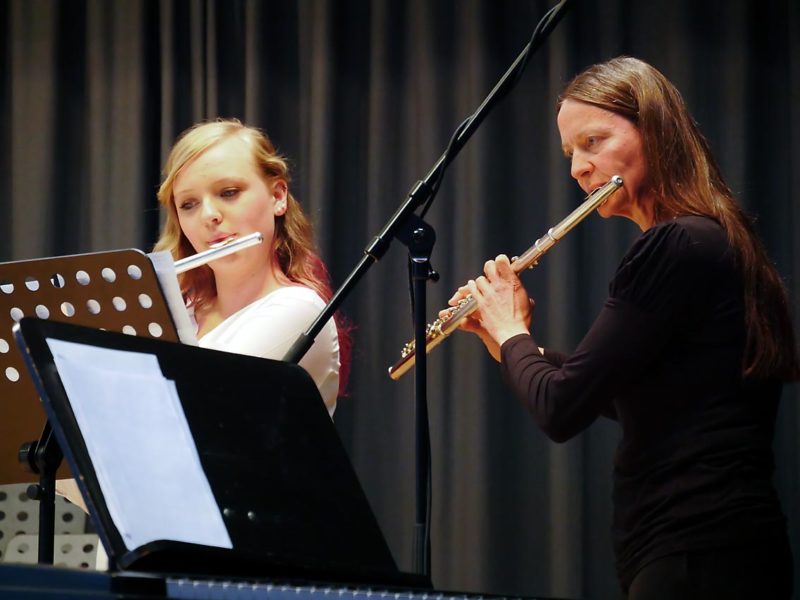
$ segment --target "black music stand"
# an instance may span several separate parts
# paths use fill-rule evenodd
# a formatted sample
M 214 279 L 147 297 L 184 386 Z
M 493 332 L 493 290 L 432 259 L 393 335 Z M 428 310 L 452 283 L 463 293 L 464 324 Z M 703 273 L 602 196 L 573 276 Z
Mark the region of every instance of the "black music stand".
M 26 371 L 23 359 L 12 339 L 12 326 L 26 315 L 174 341 L 178 339 L 176 328 L 163 296 L 154 267 L 149 258 L 139 250 L 131 249 L 6 263 L 0 264 L 0 484 L 39 481 L 39 485 L 31 488 L 31 494 L 40 500 L 39 561 L 52 564 L 53 555 L 54 481 L 56 477 L 66 478 L 71 475 L 66 465 L 62 465 L 60 449 L 52 441 L 52 433 L 41 409 L 37 391 Z
M 111 561 L 123 569 L 225 576 L 266 576 L 391 585 L 430 586 L 430 581 L 398 571 L 314 382 L 301 367 L 287 363 L 33 319 L 22 319 L 17 332 L 54 431 L 78 482 Z M 142 356 L 154 358 L 161 376 L 172 382 L 218 512 L 229 535 L 231 548 L 172 539 L 153 539 L 135 547 L 129 542 L 132 525 L 114 517 L 108 503 L 118 496 L 104 477 L 103 456 L 98 456 L 92 430 L 81 429 L 81 406 L 88 389 L 68 389 L 70 380 L 62 361 L 60 373 L 52 349 L 60 342 L 69 342 L 95 350 L 130 353 L 113 359 L 128 372 Z M 99 402 L 107 402 L 113 411 L 122 410 L 117 399 L 100 393 L 91 406 L 100 411 Z M 171 480 L 159 481 L 154 478 L 134 483 L 164 490 Z M 181 500 L 188 511 L 200 502 L 199 494 Z M 163 505 L 159 499 L 146 509 L 151 516 Z M 115 463 L 115 469 L 135 471 L 127 461 Z M 94 360 L 91 367 L 82 362 L 79 369 L 100 369 Z M 125 410 L 136 410 L 135 402 L 124 405 Z M 113 440 L 125 438 L 121 433 L 112 435 Z

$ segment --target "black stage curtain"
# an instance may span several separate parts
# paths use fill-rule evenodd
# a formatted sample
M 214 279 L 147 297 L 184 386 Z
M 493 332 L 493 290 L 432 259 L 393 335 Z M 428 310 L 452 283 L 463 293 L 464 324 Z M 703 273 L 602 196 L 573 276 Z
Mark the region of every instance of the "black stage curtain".
M 0 261 L 129 247 L 150 248 L 160 223 L 155 197 L 161 163 L 175 135 L 195 121 L 218 116 L 236 117 L 267 130 L 294 166 L 293 189 L 314 220 L 322 253 L 338 285 L 413 184 L 432 167 L 456 126 L 476 107 L 526 43 L 535 24 L 555 0 L 262 0 L 1 0 L 0 5 L 0 197 L 3 207 Z M 624 53 L 642 58 L 660 68 L 682 91 L 739 199 L 752 215 L 793 296 L 796 321 L 800 321 L 800 207 L 791 190 L 800 190 L 800 5 L 795 1 L 575 0 L 573 9 L 530 63 L 517 89 L 496 109 L 453 164 L 428 219 L 439 235 L 432 261 L 443 277 L 428 294 L 431 318 L 460 283 L 480 273 L 484 261 L 500 253 L 518 254 L 569 212 L 581 198 L 559 146 L 554 107 L 558 90 L 583 67 Z M 433 457 L 433 579 L 438 588 L 544 596 L 611 598 L 617 594 L 609 537 L 611 459 L 619 434 L 616 424 L 602 420 L 563 446 L 549 442 L 502 387 L 498 369 L 476 340 L 461 333 L 431 355 L 429 385 Z M 412 377 L 392 383 L 385 372 L 411 334 L 405 248 L 397 242 L 343 305 L 357 329 L 350 397 L 340 401 L 335 421 L 395 556 L 402 567 L 410 570 L 414 510 Z M 525 277 L 537 304 L 535 327 L 541 341 L 567 351 L 575 346 L 601 306 L 614 267 L 637 232 L 633 224 L 591 216 Z M 787 386 L 778 424 L 776 481 L 789 519 L 796 556 L 800 558 L 800 388 Z

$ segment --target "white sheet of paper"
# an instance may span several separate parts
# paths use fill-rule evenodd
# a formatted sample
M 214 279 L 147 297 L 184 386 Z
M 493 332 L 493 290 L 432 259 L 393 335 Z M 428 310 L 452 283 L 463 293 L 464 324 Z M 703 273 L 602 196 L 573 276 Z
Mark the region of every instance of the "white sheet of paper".
M 178 282 L 172 255 L 167 250 L 148 254 L 153 265 L 169 310 L 175 324 L 179 340 L 185 344 L 198 345 L 195 328 L 190 318 L 183 299 Z
M 232 549 L 231 540 L 203 469 L 173 381 L 164 378 L 155 355 L 108 349 L 48 338 L 48 344 L 85 442 L 110 514 L 128 549 L 132 550 L 148 542 L 164 539 Z

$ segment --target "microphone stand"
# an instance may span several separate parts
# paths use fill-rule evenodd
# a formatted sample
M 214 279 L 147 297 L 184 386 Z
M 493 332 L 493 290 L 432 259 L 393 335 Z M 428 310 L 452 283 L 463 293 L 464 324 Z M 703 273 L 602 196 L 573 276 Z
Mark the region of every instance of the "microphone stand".
M 423 360 L 422 364 L 417 364 L 415 375 L 415 443 L 416 471 L 415 500 L 416 514 L 413 542 L 413 556 L 415 573 L 427 576 L 430 572 L 431 458 L 427 395 L 427 360 Z M 431 267 L 430 258 L 436 238 L 435 230 L 427 223 L 413 212 L 396 236 L 409 250 L 409 268 L 412 285 L 411 298 L 413 309 L 415 336 L 415 344 L 422 344 L 425 348 L 426 336 L 426 285 L 428 280 L 438 281 L 440 275 Z
M 424 178 L 415 184 L 404 201 L 378 234 L 364 250 L 364 255 L 332 297 L 320 314 L 305 332 L 301 333 L 283 358 L 285 362 L 298 363 L 314 343 L 315 338 L 343 301 L 372 265 L 383 257 L 394 237 L 409 246 L 415 302 L 415 342 L 417 351 L 415 376 L 417 448 L 417 502 L 414 549 L 414 564 L 418 574 L 430 575 L 430 445 L 426 390 L 426 362 L 425 341 L 426 333 L 425 296 L 427 279 L 437 279 L 438 275 L 431 269 L 429 259 L 435 239 L 433 229 L 421 219 L 431 204 L 442 180 L 445 170 L 472 136 L 491 110 L 518 82 L 531 54 L 538 49 L 566 12 L 571 0 L 562 0 L 548 11 L 537 25 L 529 42 L 474 113 L 461 124 L 452 137 L 447 148 Z M 415 212 L 419 207 L 423 207 L 419 216 Z M 422 497 L 427 505 L 423 507 Z

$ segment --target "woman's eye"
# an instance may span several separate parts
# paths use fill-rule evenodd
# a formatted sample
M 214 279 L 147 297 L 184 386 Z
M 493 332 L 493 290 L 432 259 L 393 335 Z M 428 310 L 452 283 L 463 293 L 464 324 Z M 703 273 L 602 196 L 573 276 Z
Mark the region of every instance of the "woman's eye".
M 586 147 L 589 148 L 593 147 L 599 143 L 599 138 L 594 136 L 588 136 L 586 140 Z
M 234 197 L 239 193 L 239 189 L 237 188 L 227 188 L 222 191 L 221 196 L 225 198 L 229 198 Z
M 184 200 L 180 202 L 179 201 L 178 206 L 179 210 L 188 210 L 192 209 L 196 205 L 196 201 L 192 200 Z

